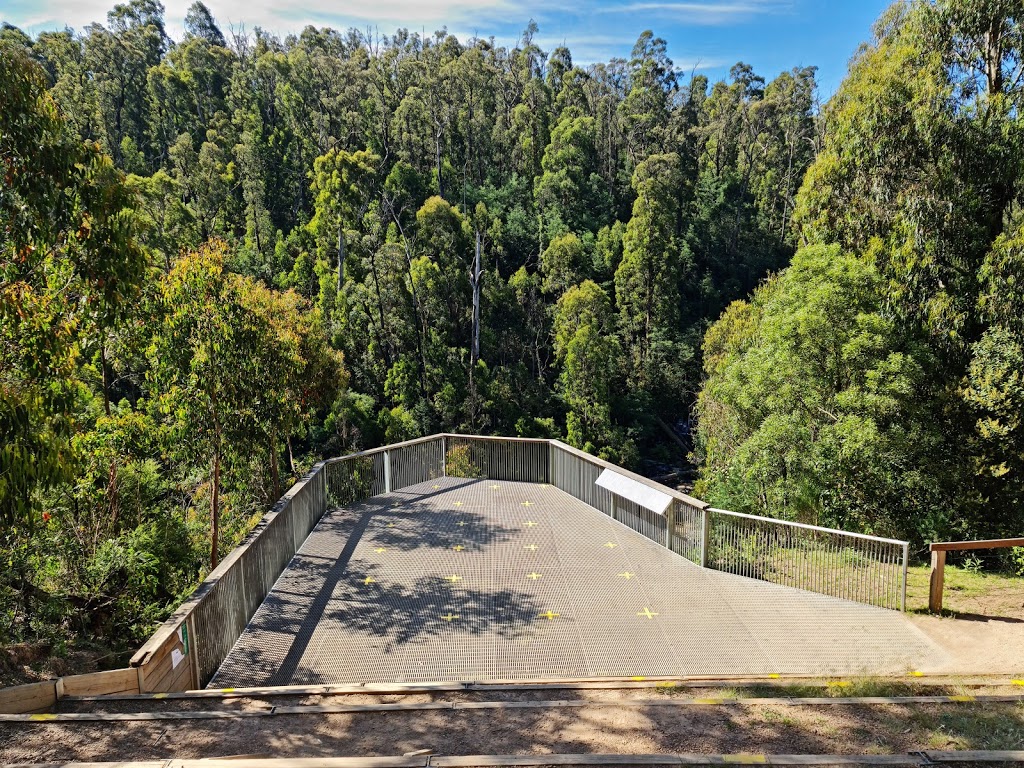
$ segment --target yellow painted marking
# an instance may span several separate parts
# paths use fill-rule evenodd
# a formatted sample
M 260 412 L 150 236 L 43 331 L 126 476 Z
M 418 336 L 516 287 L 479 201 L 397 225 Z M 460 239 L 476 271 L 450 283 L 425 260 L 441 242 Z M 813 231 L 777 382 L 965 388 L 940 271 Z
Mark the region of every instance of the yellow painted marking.
M 853 684 L 849 681 L 844 681 L 838 680 L 840 681 L 830 681 L 826 684 L 830 687 L 838 687 L 842 688 L 851 686 Z
M 948 700 L 952 702 L 972 702 L 976 700 L 974 696 L 968 695 L 953 695 L 948 697 Z
M 537 551 L 539 547 L 535 544 L 528 544 L 530 545 L 525 545 L 524 548 L 525 549 L 532 551 Z
M 490 489 L 495 490 L 499 489 L 499 485 L 495 484 L 494 484 L 490 486 Z
M 529 528 L 535 527 L 538 523 L 534 521 L 530 520 L 525 522 L 525 525 Z
M 631 578 L 635 577 L 635 573 L 630 572 L 626 571 L 628 572 L 619 573 L 618 576 L 625 578 L 626 580 L 630 580 Z
M 459 615 L 454 615 L 449 612 L 449 614 L 439 617 L 448 622 L 461 618 Z
M 539 616 L 537 617 L 546 618 L 550 621 L 555 618 L 560 616 L 560 614 L 554 612 L 549 609 L 548 611 L 537 615 Z
M 608 541 L 610 542 L 606 542 L 603 546 L 610 549 L 611 548 L 615 548 L 617 545 L 613 542 Z
M 909 676 L 916 677 L 923 677 L 924 673 L 920 671 L 913 671 L 909 672 Z
M 372 583 L 376 583 L 376 580 L 371 577 L 367 576 L 364 580 L 363 583 L 367 585 Z
M 532 502 L 527 500 L 527 501 L 522 502 L 522 506 L 528 507 L 533 505 L 533 503 Z
M 463 551 L 466 548 L 462 545 L 460 544 L 453 547 L 453 550 L 459 552 Z
M 233 686 L 228 688 L 223 688 L 219 690 L 223 693 L 228 693 L 233 692 L 236 690 Z
M 773 673 L 768 675 L 769 680 L 770 679 L 780 679 L 781 677 L 782 676 L 776 673 Z
M 388 523 L 386 526 L 386 528 L 393 528 L 397 526 L 393 523 Z
M 1013 679 L 1015 680 L 1011 680 L 1011 684 L 1017 686 L 1024 686 L 1024 679 Z
M 29 720 L 34 721 L 51 721 L 57 719 L 57 715 L 52 713 L 40 713 L 38 714 L 33 714 L 29 716 Z
M 652 619 L 660 614 L 656 612 L 652 612 L 649 607 L 645 607 L 643 611 L 637 613 L 637 616 L 644 616 L 648 618 L 648 619 Z
M 454 506 L 459 507 L 463 506 L 463 502 L 459 501 L 454 502 Z
M 384 553 L 387 549 L 383 547 L 379 547 L 374 549 L 374 552 L 379 553 Z
M 152 696 L 153 699 L 163 699 L 167 697 L 167 693 L 157 693 Z
M 542 578 L 542 574 L 536 573 L 537 572 L 532 572 L 526 576 L 529 578 L 535 581 L 541 578 Z
M 435 485 L 432 486 L 432 489 L 436 490 L 440 489 L 440 486 L 435 484 Z
M 695 704 L 708 705 L 722 705 L 726 703 L 726 699 L 716 698 L 699 698 L 693 700 Z
M 646 677 L 642 676 L 634 676 L 630 678 L 633 682 L 634 681 L 640 682 L 646 680 Z
M 766 764 L 767 760 L 766 756 L 762 754 L 753 754 L 749 755 L 739 754 L 733 755 L 723 755 L 722 758 L 725 763 L 748 764 Z
M 468 524 L 464 521 L 461 521 L 457 523 L 457 526 L 462 527 L 466 526 Z
M 463 579 L 462 577 L 455 574 L 445 578 L 445 580 L 450 582 L 455 583 Z
M 676 683 L 673 681 L 660 681 L 655 684 L 655 687 L 662 688 L 670 688 L 675 687 Z

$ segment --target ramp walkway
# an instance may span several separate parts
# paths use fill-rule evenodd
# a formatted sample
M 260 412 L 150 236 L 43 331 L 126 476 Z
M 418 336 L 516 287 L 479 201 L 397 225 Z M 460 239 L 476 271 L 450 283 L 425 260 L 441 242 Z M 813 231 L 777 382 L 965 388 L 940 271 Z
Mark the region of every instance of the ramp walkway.
M 545 484 L 443 477 L 328 512 L 305 541 L 248 624 L 209 684 L 213 688 L 318 684 L 678 676 L 893 674 L 941 666 L 945 654 L 899 612 L 699 567 L 557 488 Z

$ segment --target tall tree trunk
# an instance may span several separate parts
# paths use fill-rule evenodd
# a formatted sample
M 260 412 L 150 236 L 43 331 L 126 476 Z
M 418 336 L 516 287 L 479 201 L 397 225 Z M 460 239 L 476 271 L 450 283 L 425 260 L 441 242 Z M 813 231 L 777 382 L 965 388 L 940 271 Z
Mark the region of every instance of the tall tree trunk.
M 280 478 L 279 471 L 278 455 L 276 443 L 276 434 L 270 438 L 269 445 L 269 453 L 271 469 L 271 474 L 273 490 L 273 500 L 276 502 L 281 496 Z
M 101 346 L 101 359 L 102 379 L 103 401 L 105 415 L 109 417 L 111 415 L 109 393 L 109 378 L 105 347 L 105 338 Z
M 214 450 L 213 465 L 213 476 L 211 500 L 211 569 L 216 567 L 218 563 L 219 539 L 219 504 L 221 453 L 219 444 Z
M 481 236 L 479 230 L 476 231 L 475 256 L 473 274 L 473 331 L 471 364 L 475 365 L 480 356 L 480 316 L 481 312 L 480 299 L 481 255 Z
M 343 287 L 345 272 L 345 239 L 342 225 L 339 222 L 337 244 L 338 256 L 337 281 L 337 291 L 340 295 Z

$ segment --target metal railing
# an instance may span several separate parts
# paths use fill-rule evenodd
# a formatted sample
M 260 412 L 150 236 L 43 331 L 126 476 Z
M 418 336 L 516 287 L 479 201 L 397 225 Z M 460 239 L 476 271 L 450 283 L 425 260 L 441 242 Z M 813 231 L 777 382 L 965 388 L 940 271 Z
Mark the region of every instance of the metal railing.
M 891 609 L 905 610 L 908 549 L 907 542 L 710 508 L 708 504 L 554 440 L 551 444 L 551 483 L 562 490 L 696 564 L 712 569 Z M 655 513 L 597 486 L 594 481 L 606 468 L 673 497 L 665 516 Z
M 709 508 L 704 566 L 718 570 L 885 608 L 905 610 L 908 542 Z
M 326 511 L 441 477 L 480 478 L 550 484 L 692 562 L 708 568 L 888 608 L 905 608 L 907 543 L 715 509 L 701 501 L 554 440 L 457 435 L 444 433 L 361 452 L 319 463 L 285 495 L 132 659 L 132 666 L 140 668 L 140 684 L 147 692 L 203 686 L 210 680 L 283 570 Z M 595 484 L 598 477 L 606 468 L 672 497 L 664 515 L 657 513 Z

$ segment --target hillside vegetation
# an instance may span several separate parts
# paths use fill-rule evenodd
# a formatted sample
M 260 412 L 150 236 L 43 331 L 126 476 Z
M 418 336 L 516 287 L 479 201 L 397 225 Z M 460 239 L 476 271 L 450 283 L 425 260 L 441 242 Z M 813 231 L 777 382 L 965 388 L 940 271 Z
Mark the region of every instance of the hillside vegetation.
M 0 462 L 0 640 L 115 638 L 129 645 L 145 635 L 242 536 L 294 478 L 319 458 L 442 430 L 559 438 L 629 467 L 669 457 L 662 430 L 694 421 L 698 491 L 719 506 L 913 539 L 1019 534 L 1024 527 L 1022 407 L 1024 403 L 1024 241 L 1018 236 L 1022 43 L 1018 4 L 988 0 L 898 3 L 881 19 L 836 96 L 819 110 L 813 66 L 765 78 L 738 62 L 725 82 L 676 71 L 661 39 L 644 32 L 629 59 L 578 67 L 567 49 L 540 51 L 532 22 L 512 49 L 484 39 L 399 32 L 385 38 L 311 27 L 282 40 L 260 31 L 225 35 L 202 2 L 191 6 L 181 41 L 168 38 L 158 0 L 131 0 L 88 28 L 28 36 L 6 24 L 0 33 Z

